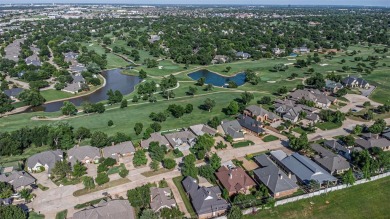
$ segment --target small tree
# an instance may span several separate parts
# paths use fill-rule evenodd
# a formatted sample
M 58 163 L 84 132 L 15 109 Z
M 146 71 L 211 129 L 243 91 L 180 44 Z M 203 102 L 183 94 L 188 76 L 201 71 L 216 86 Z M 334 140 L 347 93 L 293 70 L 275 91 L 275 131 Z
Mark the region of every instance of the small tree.
M 114 124 L 112 120 L 109 120 L 108 123 L 107 123 L 109 127 L 113 126 Z
M 77 162 L 73 167 L 73 171 L 72 175 L 75 177 L 80 177 L 86 174 L 87 173 L 86 169 L 87 171 L 87 167 L 84 166 L 81 162 L 77 161 Z
M 216 103 L 215 101 L 209 98 L 208 98 L 204 101 L 203 108 L 209 112 L 215 107 Z
M 75 115 L 77 114 L 77 110 L 74 104 L 68 101 L 64 101 L 63 106 L 62 108 L 61 106 L 61 111 L 63 115 L 69 115 L 67 116 Z
M 176 164 L 176 161 L 175 160 L 170 158 L 167 158 L 163 160 L 163 164 L 164 168 L 169 169 L 170 169 L 170 170 L 175 168 Z
M 109 182 L 109 178 L 106 172 L 105 174 L 104 172 L 102 173 L 98 173 L 97 178 L 96 176 L 95 181 L 98 185 L 102 185 L 108 182 Z
M 128 107 L 128 103 L 127 99 L 123 99 L 121 103 L 120 109 L 121 108 L 122 109 Z
M 352 171 L 352 169 L 349 169 L 344 175 L 342 179 L 343 183 L 347 185 L 352 185 L 354 184 L 356 180 L 354 175 Z
M 210 164 L 213 169 L 216 170 L 219 168 L 220 168 L 221 164 L 221 160 L 223 160 L 216 154 L 218 153 L 213 153 L 211 157 L 210 158 Z
M 93 178 L 89 176 L 85 176 L 84 178 L 83 176 L 83 184 L 86 189 L 91 190 L 89 189 L 93 189 L 95 188 L 95 184 Z
M 120 177 L 124 178 L 129 174 L 129 170 L 128 170 L 125 168 L 119 171 L 119 173 Z
M 142 132 L 143 128 L 143 124 L 141 123 L 136 123 L 134 127 L 135 134 L 138 135 Z
M 150 163 L 150 167 L 153 171 L 157 171 L 159 168 L 159 162 L 155 160 L 154 160 Z
M 144 151 L 142 150 L 137 150 L 135 153 L 134 157 L 133 158 L 133 165 L 136 167 L 147 164 L 147 159 Z
M 231 207 L 227 216 L 228 219 L 241 219 L 243 216 L 241 209 L 237 206 L 232 206 L 234 207 Z

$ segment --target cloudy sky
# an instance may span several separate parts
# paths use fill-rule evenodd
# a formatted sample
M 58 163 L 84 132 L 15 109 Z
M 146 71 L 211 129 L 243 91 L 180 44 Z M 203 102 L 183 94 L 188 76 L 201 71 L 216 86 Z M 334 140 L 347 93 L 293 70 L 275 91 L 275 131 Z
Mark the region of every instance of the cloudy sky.
M 0 3 L 6 3 L 4 4 L 13 3 L 65 3 L 116 3 L 139 4 L 232 4 L 271 5 L 279 4 L 282 5 L 289 5 L 287 4 L 295 5 L 355 5 L 378 6 L 390 6 L 390 0 L 293 0 L 230 0 L 0 0 Z

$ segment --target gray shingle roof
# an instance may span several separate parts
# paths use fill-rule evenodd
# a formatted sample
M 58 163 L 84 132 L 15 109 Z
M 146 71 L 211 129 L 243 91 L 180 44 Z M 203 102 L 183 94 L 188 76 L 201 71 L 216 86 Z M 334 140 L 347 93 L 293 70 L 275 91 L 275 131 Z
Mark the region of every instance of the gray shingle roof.
M 183 147 L 183 149 L 186 149 L 194 145 L 195 143 L 196 136 L 191 132 L 187 130 L 185 131 L 181 131 L 168 134 L 165 135 L 166 138 L 172 147 Z
M 328 173 L 321 167 L 317 164 L 308 158 L 297 153 L 293 153 L 292 155 L 288 156 L 282 151 L 278 149 L 278 156 L 274 158 L 276 158 L 281 164 L 295 175 L 301 181 L 307 185 L 311 180 L 315 180 L 322 184 L 327 181 L 336 181 L 337 179 Z M 271 155 L 276 154 L 271 152 Z
M 157 133 L 152 133 L 150 138 L 146 139 L 147 140 L 142 140 L 140 144 L 141 144 L 141 147 L 145 148 L 143 149 L 148 149 L 150 143 L 153 142 L 159 142 L 160 145 L 164 145 L 169 146 L 169 143 L 167 139 L 159 133 L 155 132 Z
M 339 170 L 346 170 L 350 168 L 350 165 L 348 161 L 344 158 L 339 155 L 335 154 L 332 152 L 317 144 L 312 144 L 311 146 L 313 150 L 317 152 L 318 154 L 319 155 L 314 158 L 314 160 L 331 173 L 331 174 Z
M 78 147 L 76 146 L 72 148 L 68 151 L 69 162 L 70 161 L 72 165 L 76 163 L 76 161 L 81 161 L 87 158 L 92 159 L 100 158 L 100 151 L 98 148 L 90 146 L 82 146 Z
M 189 127 L 189 128 L 195 135 L 200 136 L 205 134 L 209 134 L 213 136 L 217 133 L 217 130 L 214 129 L 207 125 L 203 124 L 197 124 L 199 125 L 194 125 Z
M 128 200 L 113 200 L 105 202 L 106 201 L 104 201 L 95 206 L 83 210 L 78 212 L 73 213 L 73 219 L 120 219 L 118 218 L 135 219 L 135 215 L 133 207 L 130 204 Z
M 0 181 L 3 182 L 7 182 L 12 185 L 15 190 L 16 190 L 21 187 L 25 187 L 35 183 L 36 181 L 36 179 L 26 172 L 24 171 L 16 171 L 7 176 L 3 174 L 1 175 L 0 176 Z
M 250 111 L 252 114 L 252 115 L 257 116 L 263 116 L 267 115 L 268 117 L 268 119 L 273 120 L 278 118 L 278 116 L 273 113 L 266 110 L 256 105 L 251 105 L 247 107 L 246 106 L 246 110 Z
M 50 150 L 52 151 L 47 151 L 36 154 L 28 158 L 26 163 L 27 167 L 32 168 L 30 169 L 34 168 L 37 163 L 38 163 L 44 166 L 46 165 L 48 166 L 48 170 L 49 174 L 51 170 L 55 165 L 55 163 L 62 160 L 63 156 L 63 151 L 61 150 Z
M 187 177 L 181 182 L 186 192 L 189 194 L 191 201 L 193 207 L 198 216 L 201 215 L 210 213 L 222 210 L 227 210 L 229 207 L 229 203 L 225 200 L 221 198 L 221 192 L 218 186 L 210 187 L 201 187 L 195 182 L 193 178 Z
M 175 200 L 172 195 L 172 193 L 169 187 L 165 188 L 163 188 L 151 187 L 150 189 L 151 199 L 150 206 L 152 210 L 157 211 L 161 209 L 162 208 L 170 208 L 175 206 L 176 204 Z
M 244 135 L 242 131 L 242 127 L 241 126 L 237 120 L 233 120 L 231 121 L 223 121 L 221 125 L 226 135 L 228 135 L 232 137 L 233 139 L 244 138 Z
M 240 125 L 245 128 L 258 134 L 265 132 L 263 131 L 265 130 L 260 127 L 262 123 L 248 116 L 247 116 L 240 114 L 237 119 Z
M 273 194 L 274 194 L 285 191 L 296 189 L 298 188 L 298 185 L 291 179 L 270 160 L 267 156 L 263 154 L 255 157 L 256 162 L 260 163 L 262 167 L 255 170 L 254 171 L 255 178 L 268 187 Z
M 361 147 L 367 149 L 374 147 L 378 147 L 381 148 L 390 146 L 390 141 L 388 139 L 384 138 L 379 138 L 377 139 L 356 139 L 355 142 L 356 145 Z
M 118 155 L 119 156 L 126 154 L 133 153 L 135 152 L 135 150 L 134 146 L 131 141 L 127 141 L 111 146 L 105 147 L 102 149 L 103 155 L 103 157 L 110 157 L 116 159 L 118 159 Z

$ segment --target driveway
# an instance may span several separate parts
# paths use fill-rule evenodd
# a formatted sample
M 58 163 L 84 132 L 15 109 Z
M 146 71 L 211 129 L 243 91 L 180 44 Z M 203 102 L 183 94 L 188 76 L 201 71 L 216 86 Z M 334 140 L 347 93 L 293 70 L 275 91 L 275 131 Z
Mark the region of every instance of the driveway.
M 97 166 L 99 165 L 91 163 L 87 163 L 87 164 L 84 165 L 87 167 L 87 175 L 92 177 L 95 178 L 96 178 L 97 174 Z
M 39 173 L 31 173 L 32 176 L 37 179 L 37 184 L 40 184 L 51 189 L 53 189 L 59 187 L 50 180 L 46 171 L 43 172 Z
M 340 111 L 344 113 L 348 112 L 350 109 L 359 108 L 363 105 L 364 102 L 369 101 L 370 101 L 372 106 L 375 106 L 382 105 L 378 103 L 369 99 L 370 98 L 361 95 L 353 94 L 348 94 L 344 96 L 346 97 L 345 98 L 349 100 L 349 104 L 348 102 L 347 105 L 340 108 Z
M 359 88 L 359 92 L 360 91 L 362 96 L 368 97 L 375 89 L 376 87 L 371 85 L 368 89 Z

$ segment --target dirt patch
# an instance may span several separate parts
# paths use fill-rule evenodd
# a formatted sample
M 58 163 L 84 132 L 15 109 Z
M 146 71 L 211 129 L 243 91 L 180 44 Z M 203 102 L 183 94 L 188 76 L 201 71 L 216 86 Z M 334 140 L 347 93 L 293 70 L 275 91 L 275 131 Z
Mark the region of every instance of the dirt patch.
M 254 161 L 249 161 L 243 157 L 241 158 L 237 159 L 243 162 L 243 167 L 248 171 L 256 169 L 259 167 Z

